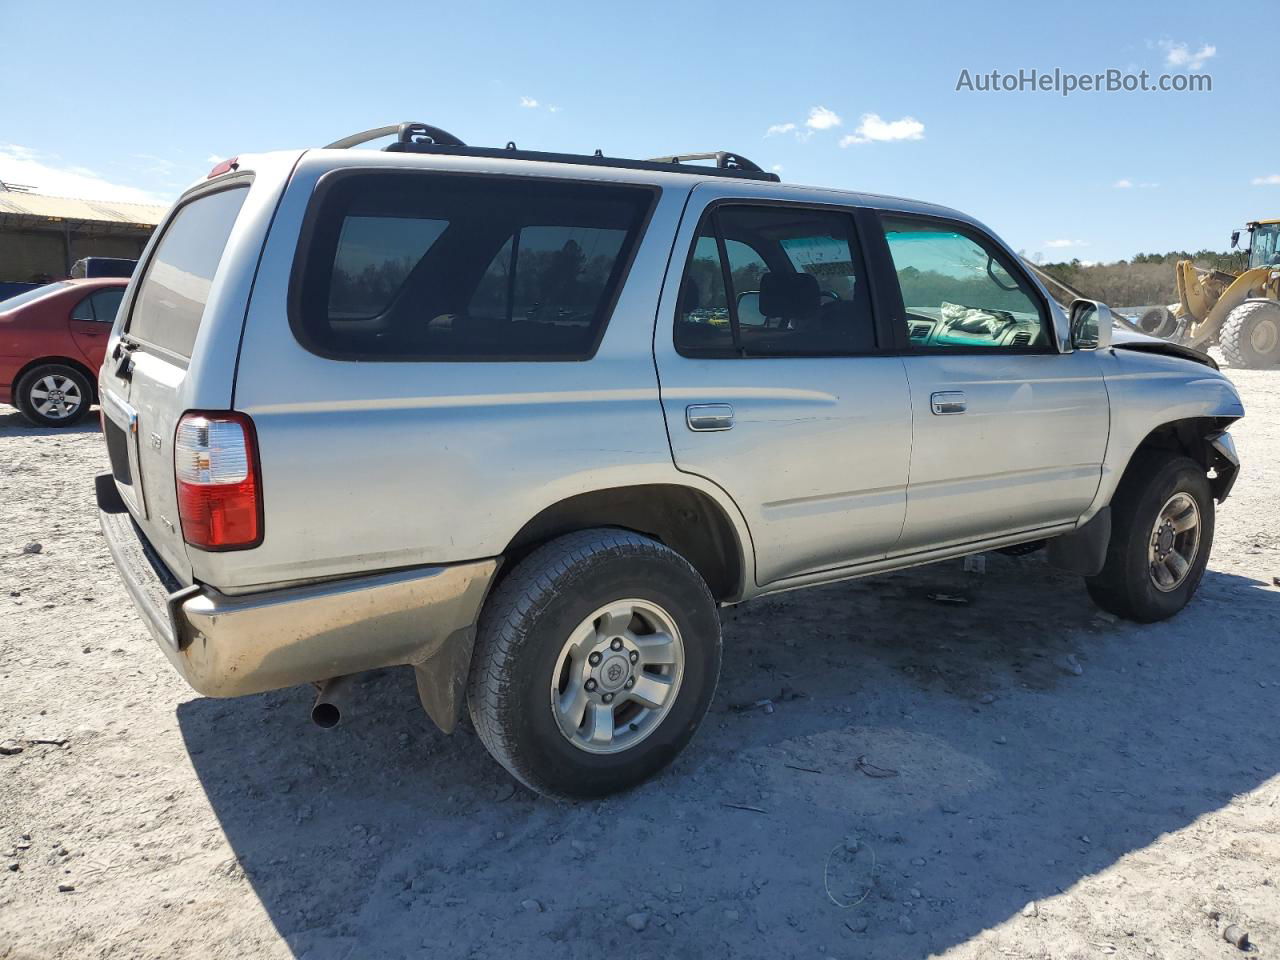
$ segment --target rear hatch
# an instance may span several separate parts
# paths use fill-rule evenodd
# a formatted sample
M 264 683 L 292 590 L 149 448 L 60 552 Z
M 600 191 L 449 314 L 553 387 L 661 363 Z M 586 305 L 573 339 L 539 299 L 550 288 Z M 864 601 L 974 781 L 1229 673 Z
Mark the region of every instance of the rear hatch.
M 226 382 L 201 389 L 193 381 L 211 365 L 199 355 L 211 338 L 198 336 L 210 313 L 223 256 L 249 191 L 249 178 L 235 178 L 190 195 L 175 207 L 150 247 L 121 308 L 118 335 L 113 339 L 100 376 L 104 436 L 115 482 L 132 515 L 160 557 L 178 579 L 187 584 L 194 579 L 179 521 L 173 449 L 176 425 L 184 412 L 195 407 L 227 408 L 230 404 L 231 375 L 210 378 Z M 229 348 L 233 360 L 240 327 L 237 323 Z M 228 316 L 238 312 L 223 305 Z

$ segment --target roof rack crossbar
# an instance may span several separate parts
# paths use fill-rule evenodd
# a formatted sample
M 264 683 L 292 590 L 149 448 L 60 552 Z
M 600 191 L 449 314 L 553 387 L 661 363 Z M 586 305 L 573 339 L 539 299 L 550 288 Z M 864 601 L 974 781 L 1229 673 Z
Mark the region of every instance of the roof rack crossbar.
M 741 155 L 727 151 L 713 151 L 715 152 L 693 153 L 652 158 L 650 162 L 677 164 L 689 161 L 715 159 L 717 169 L 735 169 L 753 172 L 763 172 L 762 168 L 757 164 Z
M 394 135 L 399 143 L 421 143 L 428 142 L 440 145 L 457 146 L 466 146 L 462 140 L 442 129 L 423 123 L 405 122 L 371 129 L 345 137 L 326 145 L 325 149 L 346 149 L 375 140 Z

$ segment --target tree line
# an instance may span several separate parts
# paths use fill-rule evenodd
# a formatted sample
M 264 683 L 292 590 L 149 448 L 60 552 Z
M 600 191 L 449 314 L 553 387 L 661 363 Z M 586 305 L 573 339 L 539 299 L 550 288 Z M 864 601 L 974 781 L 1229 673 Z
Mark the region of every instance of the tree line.
M 1173 303 L 1177 301 L 1175 266 L 1179 260 L 1190 260 L 1199 268 L 1239 273 L 1247 264 L 1247 251 L 1219 252 L 1206 249 L 1193 252 L 1141 253 L 1129 260 L 1097 264 L 1084 264 L 1078 258 L 1065 262 L 1036 264 L 1045 273 L 1079 291 L 1086 297 L 1116 306 L 1134 306 Z

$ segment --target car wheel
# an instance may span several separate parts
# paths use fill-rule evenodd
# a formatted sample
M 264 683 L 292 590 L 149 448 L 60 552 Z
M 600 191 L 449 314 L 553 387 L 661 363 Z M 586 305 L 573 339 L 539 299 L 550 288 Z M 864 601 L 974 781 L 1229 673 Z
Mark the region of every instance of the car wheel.
M 27 418 L 37 425 L 47 427 L 69 427 L 83 419 L 89 412 L 93 396 L 89 380 L 77 369 L 63 364 L 44 364 L 30 370 L 20 378 L 14 393 L 16 405 Z
M 499 585 L 482 610 L 468 688 L 469 711 L 477 733 L 492 755 L 516 778 L 538 793 L 563 798 L 600 796 L 635 786 L 667 765 L 690 740 L 710 704 L 718 677 L 721 653 L 720 621 L 715 603 L 702 577 L 684 558 L 655 540 L 622 530 L 598 529 L 570 534 L 543 545 L 521 560 Z
M 1220 333 L 1219 340 L 1224 356 L 1233 367 L 1263 368 L 1280 364 L 1280 303 L 1264 300 L 1256 300 L 1244 303 L 1236 307 L 1228 314 Z
M 1085 581 L 1092 599 L 1106 611 L 1139 622 L 1154 622 L 1173 616 L 1189 602 L 1199 585 L 1210 554 L 1214 531 L 1214 502 L 1204 468 L 1186 456 L 1164 453 L 1141 454 L 1130 467 L 1113 499 L 1112 534 L 1103 571 Z

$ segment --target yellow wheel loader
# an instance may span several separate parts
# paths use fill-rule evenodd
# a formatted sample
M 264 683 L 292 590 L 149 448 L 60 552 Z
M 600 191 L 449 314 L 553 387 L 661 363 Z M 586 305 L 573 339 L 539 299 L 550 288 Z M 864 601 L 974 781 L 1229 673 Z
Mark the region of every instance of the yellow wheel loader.
M 1187 260 L 1177 262 L 1176 277 L 1179 302 L 1168 307 L 1153 307 L 1138 316 L 1135 326 L 1142 332 L 1202 350 L 1217 342 L 1231 366 L 1256 368 L 1280 365 L 1280 219 L 1255 221 L 1246 225 L 1250 234 L 1248 268 L 1241 273 L 1200 269 Z M 1230 237 L 1233 249 L 1239 244 L 1239 230 Z

